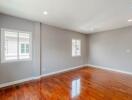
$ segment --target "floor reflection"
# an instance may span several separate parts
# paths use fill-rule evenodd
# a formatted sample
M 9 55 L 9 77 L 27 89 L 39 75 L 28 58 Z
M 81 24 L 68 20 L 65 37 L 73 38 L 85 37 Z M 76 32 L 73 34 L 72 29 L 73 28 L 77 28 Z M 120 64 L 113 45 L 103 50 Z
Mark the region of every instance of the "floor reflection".
M 11 86 L 7 88 L 0 89 L 0 100 L 132 100 L 132 76 L 113 72 L 105 70 L 101 70 L 93 68 L 84 67 L 84 68 L 77 69 L 72 71 L 70 71 L 63 73 L 49 76 L 41 78 L 41 79 L 31 81 L 20 84 L 15 86 Z M 114 76 L 114 80 L 113 78 Z
M 78 96 L 80 93 L 80 79 L 75 79 L 77 80 L 73 80 L 72 83 L 72 97 Z

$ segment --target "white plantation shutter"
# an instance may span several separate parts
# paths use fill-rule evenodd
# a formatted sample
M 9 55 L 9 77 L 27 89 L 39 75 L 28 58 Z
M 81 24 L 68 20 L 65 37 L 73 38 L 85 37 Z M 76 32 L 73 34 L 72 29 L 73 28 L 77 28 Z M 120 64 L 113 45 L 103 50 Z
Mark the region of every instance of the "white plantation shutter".
M 75 56 L 81 56 L 81 41 L 82 40 L 72 39 L 72 54 L 73 58 Z
M 6 29 L 2 29 L 1 32 L 1 61 L 3 62 L 10 61 L 14 61 L 26 59 L 31 59 L 32 52 L 31 48 L 32 50 L 32 37 L 30 32 L 22 32 L 11 30 Z
M 29 51 L 30 39 L 30 34 L 26 33 L 20 33 L 19 36 L 19 59 L 31 58 L 30 57 L 30 51 L 29 53 L 30 49 Z
M 18 38 L 18 33 L 16 32 L 11 32 L 5 31 L 5 35 L 4 33 L 5 37 L 4 39 L 5 41 L 4 42 L 5 46 L 4 44 L 5 54 L 4 52 L 5 56 L 5 60 L 12 60 L 17 59 L 17 38 L 18 40 L 17 36 Z

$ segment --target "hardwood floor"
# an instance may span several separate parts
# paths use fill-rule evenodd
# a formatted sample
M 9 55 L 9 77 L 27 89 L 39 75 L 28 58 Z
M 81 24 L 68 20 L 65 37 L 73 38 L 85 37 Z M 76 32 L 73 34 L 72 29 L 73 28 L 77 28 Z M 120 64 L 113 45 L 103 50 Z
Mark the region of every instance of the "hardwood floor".
M 15 86 L 13 86 L 3 89 L 0 90 L 0 100 L 132 100 L 132 77 L 131 75 L 123 74 L 115 72 L 104 70 L 88 67 L 84 67 L 82 68 L 63 73 L 50 76 L 41 78 L 42 79 L 28 82 Z

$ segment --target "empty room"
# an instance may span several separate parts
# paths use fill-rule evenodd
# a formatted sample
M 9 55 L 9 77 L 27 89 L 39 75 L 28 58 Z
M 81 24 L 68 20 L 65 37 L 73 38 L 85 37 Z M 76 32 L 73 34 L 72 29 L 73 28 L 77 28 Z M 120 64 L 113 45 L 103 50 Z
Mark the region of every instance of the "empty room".
M 132 0 L 0 0 L 0 100 L 132 100 Z

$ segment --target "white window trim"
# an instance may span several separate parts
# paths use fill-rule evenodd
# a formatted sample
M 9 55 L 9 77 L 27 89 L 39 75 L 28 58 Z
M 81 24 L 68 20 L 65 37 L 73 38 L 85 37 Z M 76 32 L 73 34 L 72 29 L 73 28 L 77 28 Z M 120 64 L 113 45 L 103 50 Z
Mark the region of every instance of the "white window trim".
M 11 29 L 3 28 L 1 28 L 1 63 L 6 63 L 13 62 L 26 61 L 32 61 L 32 32 L 23 31 Z M 30 45 L 29 52 L 30 50 L 29 54 L 30 52 L 30 58 L 25 59 L 27 58 L 23 59 L 22 59 L 8 60 L 10 61 L 6 60 L 5 59 L 5 55 L 4 57 L 5 52 L 6 51 L 2 49 L 4 49 L 5 41 L 5 35 L 4 31 L 18 32 L 21 33 L 19 32 L 26 33 L 30 33 Z M 19 56 L 19 52 L 18 54 L 19 50 L 20 49 L 17 49 L 17 53 L 18 55 L 17 56 Z M 19 36 L 18 38 L 18 42 L 16 43 L 19 43 Z M 16 57 L 18 58 L 20 57 Z M 18 35 L 19 35 L 19 34 L 18 33 Z
M 72 55 L 72 50 L 71 50 L 71 55 L 72 55 L 72 57 L 81 57 L 81 54 L 83 54 L 81 53 L 81 46 L 82 46 L 82 42 L 81 39 L 78 38 L 72 38 L 72 40 L 79 40 L 80 41 L 80 55 L 76 55 L 74 56 Z M 73 44 L 71 44 L 72 46 L 71 47 L 73 46 Z M 72 48 L 73 49 L 73 48 Z

